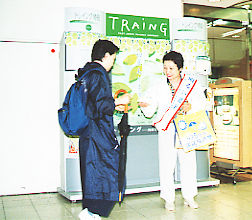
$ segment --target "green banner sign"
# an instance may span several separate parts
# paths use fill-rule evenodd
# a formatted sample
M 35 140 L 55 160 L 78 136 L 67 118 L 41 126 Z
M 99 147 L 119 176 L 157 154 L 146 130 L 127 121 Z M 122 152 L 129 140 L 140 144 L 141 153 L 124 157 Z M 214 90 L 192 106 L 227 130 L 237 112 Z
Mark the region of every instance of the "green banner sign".
M 127 15 L 117 14 L 112 14 L 106 13 L 106 36 L 114 36 L 127 37 L 140 38 L 163 39 L 170 40 L 169 23 L 169 19 L 163 18 L 148 17 L 138 16 Z

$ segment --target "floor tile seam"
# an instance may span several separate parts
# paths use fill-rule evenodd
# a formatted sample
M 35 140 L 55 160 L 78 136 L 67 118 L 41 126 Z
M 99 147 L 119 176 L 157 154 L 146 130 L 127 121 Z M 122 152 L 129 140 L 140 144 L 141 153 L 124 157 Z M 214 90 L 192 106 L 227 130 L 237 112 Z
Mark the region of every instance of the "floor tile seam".
M 141 210 L 146 208 L 147 207 L 142 207 L 140 208 L 136 208 L 138 209 L 132 208 L 133 209 L 139 214 L 145 217 L 145 218 L 153 220 L 153 216 L 152 216 L 149 218 L 146 214 L 145 216 Z M 164 206 L 163 207 L 159 206 L 161 207 L 156 207 L 154 208 L 159 208 L 164 210 L 165 211 L 166 210 Z M 183 206 L 185 205 L 180 205 Z M 168 211 L 167 213 L 169 214 Z
M 139 204 L 136 205 L 136 206 L 134 206 L 134 204 L 129 204 L 129 203 L 126 204 L 133 209 L 136 210 L 138 208 Z M 151 207 L 155 207 L 155 208 L 158 208 L 159 206 L 157 202 L 155 202 L 155 205 Z M 145 207 L 141 206 L 142 208 L 148 208 L 149 207 L 149 205 Z M 148 203 L 149 204 L 149 203 Z M 137 206 L 137 207 L 136 206 Z M 136 208 L 135 207 L 136 207 Z
M 75 217 L 69 209 L 67 209 L 64 205 L 64 209 L 68 212 L 69 215 L 70 213 L 70 217 L 75 218 Z
M 39 204 L 34 204 L 33 201 L 31 201 L 32 203 L 33 208 L 35 209 L 36 213 L 39 217 L 40 220 L 42 219 L 42 218 L 39 213 L 37 206 L 39 207 L 41 206 L 45 207 L 43 206 L 49 206 L 53 204 L 57 204 L 58 205 L 60 204 L 60 206 L 64 208 L 65 211 L 66 209 L 67 214 L 70 214 L 69 216 L 67 215 L 67 217 L 70 217 L 75 218 L 71 212 L 65 205 L 61 205 L 58 201 L 58 203 Z
M 252 203 L 252 199 L 251 201 L 250 197 L 244 197 L 244 200 L 247 202 Z
M 53 205 L 57 205 L 62 203 L 55 201 L 51 202 L 53 201 L 33 201 L 34 206 L 40 206 Z
M 234 198 L 234 199 L 227 200 L 221 201 L 222 203 L 228 206 L 235 207 L 236 207 L 236 204 L 232 204 L 228 201 L 238 201 L 238 200 Z M 241 204 L 241 202 L 244 202 L 245 204 L 248 203 L 248 200 L 242 199 L 243 200 L 239 200 L 239 204 Z M 250 202 L 251 203 L 252 205 L 252 202 Z
M 3 209 L 4 220 L 6 220 L 6 214 L 5 210 L 4 203 L 2 203 Z
M 6 206 L 4 206 L 6 210 L 14 207 L 17 207 L 22 208 L 20 207 L 24 208 L 31 207 L 32 203 L 31 205 L 30 200 L 28 205 L 28 203 L 22 203 L 20 200 L 19 202 L 15 202 L 11 203 L 13 202 L 8 202 L 8 203 L 4 205 Z
M 225 214 L 223 214 L 223 215 L 219 213 L 216 213 L 215 215 L 217 218 L 218 216 L 220 220 L 223 220 L 225 218 L 230 218 Z M 242 213 L 239 213 L 236 217 L 242 217 Z M 234 217 L 234 215 L 231 216 Z M 234 218 L 230 219 L 233 220 L 233 219 Z M 241 218 L 237 218 L 239 219 Z M 245 214 L 246 214 L 246 213 L 245 212 Z M 249 214 L 249 216 L 250 216 L 250 215 Z M 251 218 L 250 217 L 250 219 L 251 219 Z
M 230 204 L 231 203 L 226 203 L 225 201 L 221 201 L 221 203 L 228 207 L 236 210 L 241 211 L 241 209 L 235 206 Z M 216 200 L 217 202 L 219 201 L 217 200 Z
M 42 220 L 37 209 L 36 208 L 30 196 L 29 197 L 30 201 L 32 205 L 32 206 L 36 213 L 39 218 L 39 220 Z
M 158 197 L 146 198 L 150 201 L 155 201 L 156 202 L 159 198 L 161 200 L 162 199 L 159 195 Z
M 71 211 L 71 209 L 67 207 L 64 205 L 63 204 L 64 209 L 70 214 L 70 217 L 73 217 L 75 220 L 75 217 Z
M 130 208 L 131 206 L 131 210 L 132 209 L 138 214 L 146 218 L 148 217 L 142 214 L 142 213 L 138 211 L 139 209 L 138 208 L 134 208 L 132 205 L 128 204 L 127 204 Z
M 220 201 L 216 200 L 217 203 L 220 203 L 225 206 L 231 208 L 237 209 L 237 208 L 229 203 L 227 203 L 224 201 Z
M 223 197 L 219 195 L 217 198 L 212 198 L 210 199 L 216 202 L 221 202 L 229 200 L 231 200 L 235 199 L 236 201 L 237 197 L 233 198 L 234 197 L 229 198 L 231 197 L 224 199 L 223 198 Z M 222 198 L 220 201 L 220 196 Z
M 36 202 L 39 201 L 38 204 L 45 204 L 45 203 L 40 203 L 40 201 L 46 202 L 47 205 L 48 204 L 56 204 L 58 203 L 60 199 L 55 196 L 57 193 L 39 193 L 37 197 L 31 196 L 29 196 L 30 201 L 31 201 L 35 204 L 33 205 L 37 205 L 34 203 L 38 203 Z M 55 194 L 54 196 L 50 196 L 53 194 Z
M 164 208 L 165 213 L 162 213 L 161 216 L 166 216 L 167 218 L 172 216 L 176 219 L 182 220 L 180 219 L 187 220 L 192 220 L 191 216 L 187 214 L 190 214 L 191 212 L 181 212 L 180 208 L 179 210 L 175 209 L 175 211 L 169 211 Z M 160 217 L 160 215 L 153 215 L 151 216 L 149 217 L 151 218 L 146 217 L 149 219 L 153 220 L 153 217 Z M 196 212 L 196 210 L 190 210 L 193 212 Z M 184 207 L 189 209 L 191 208 L 188 207 Z M 210 217 L 209 214 L 208 217 Z M 183 218 L 180 217 L 182 216 Z
M 131 210 L 126 210 L 118 211 L 114 211 L 114 213 L 117 212 L 118 212 L 118 215 L 120 215 L 120 212 L 125 212 L 126 213 L 131 212 L 132 213 L 136 213 L 142 217 L 147 218 L 146 216 L 145 216 L 141 213 L 140 213 L 134 209 L 133 211 Z M 113 215 L 111 218 L 114 220 L 114 219 Z M 105 217 L 104 220 L 106 219 Z M 112 212 L 113 212 L 113 211 L 112 211 Z
M 224 210 L 222 208 L 222 211 L 219 211 L 217 214 L 217 215 L 221 213 L 226 212 L 224 211 L 228 209 L 229 210 L 231 210 L 237 212 L 237 213 L 241 213 L 241 210 L 236 208 L 232 206 L 227 206 L 227 209 Z M 221 216 L 223 216 L 222 214 Z M 240 215 L 241 214 L 239 214 L 239 215 Z
M 232 209 L 240 212 L 241 211 L 244 209 L 241 209 L 235 206 L 230 205 L 226 203 L 222 203 L 222 204 L 224 207 L 224 208 L 228 209 Z M 213 211 L 211 210 L 215 209 L 214 204 L 207 207 L 203 207 L 205 206 L 204 203 L 202 209 L 204 209 L 206 211 Z M 200 204 L 201 204 L 199 201 L 198 205 L 199 203 L 199 207 L 201 207 Z M 218 208 L 219 206 L 217 201 L 217 203 Z M 247 211 L 246 213 L 248 213 Z

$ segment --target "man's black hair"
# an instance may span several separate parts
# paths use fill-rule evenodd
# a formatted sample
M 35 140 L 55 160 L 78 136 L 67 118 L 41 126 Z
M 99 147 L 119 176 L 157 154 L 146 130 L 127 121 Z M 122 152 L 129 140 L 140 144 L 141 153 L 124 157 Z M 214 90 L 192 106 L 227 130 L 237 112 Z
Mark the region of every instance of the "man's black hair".
M 102 61 L 102 59 L 105 55 L 107 52 L 111 55 L 118 52 L 119 50 L 119 48 L 112 42 L 108 40 L 104 40 L 98 39 L 100 40 L 96 41 L 93 47 L 91 56 L 91 60 L 93 61 L 98 60 Z

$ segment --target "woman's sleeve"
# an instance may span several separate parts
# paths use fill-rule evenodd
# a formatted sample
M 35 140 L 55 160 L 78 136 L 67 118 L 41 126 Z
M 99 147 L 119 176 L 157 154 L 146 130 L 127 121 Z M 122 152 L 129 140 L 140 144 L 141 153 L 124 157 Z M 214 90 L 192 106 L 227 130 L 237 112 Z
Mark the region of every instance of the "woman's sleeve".
M 152 118 L 156 111 L 157 111 L 158 105 L 156 94 L 156 89 L 154 86 L 146 91 L 144 95 L 139 98 L 139 102 L 143 102 L 148 104 L 148 106 L 146 107 L 140 107 L 141 110 L 146 118 Z
M 104 77 L 99 73 L 92 72 L 90 76 L 89 88 L 89 93 L 91 100 L 93 103 L 94 111 L 99 118 L 103 117 L 103 115 L 108 115 L 112 116 L 115 108 L 114 100 L 110 91 L 109 86 L 106 86 L 105 82 L 102 77 Z

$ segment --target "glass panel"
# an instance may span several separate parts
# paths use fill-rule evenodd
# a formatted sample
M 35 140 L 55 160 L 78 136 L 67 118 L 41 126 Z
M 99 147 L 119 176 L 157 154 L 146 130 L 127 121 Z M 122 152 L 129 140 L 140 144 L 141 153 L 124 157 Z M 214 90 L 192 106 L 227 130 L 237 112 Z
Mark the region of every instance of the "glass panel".
M 209 78 L 217 79 L 221 77 L 237 77 L 245 79 L 250 79 L 249 69 L 248 54 L 246 36 L 246 29 L 244 28 L 235 29 L 231 28 L 215 27 L 209 27 L 208 30 L 208 40 L 210 48 L 209 55 L 211 57 L 212 67 L 212 76 Z

